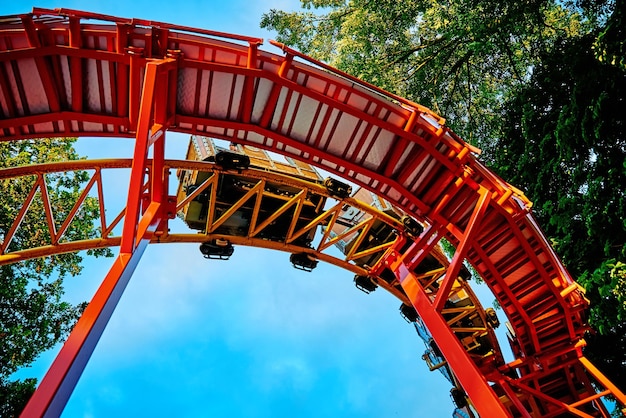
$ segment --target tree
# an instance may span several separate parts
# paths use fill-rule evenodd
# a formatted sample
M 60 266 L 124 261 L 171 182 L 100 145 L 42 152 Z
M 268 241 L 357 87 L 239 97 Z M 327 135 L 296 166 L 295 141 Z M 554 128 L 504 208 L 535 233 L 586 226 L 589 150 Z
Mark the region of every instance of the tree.
M 82 255 L 70 252 L 46 258 L 28 260 L 16 264 L 0 266 L 0 416 L 17 416 L 35 389 L 36 379 L 12 381 L 10 376 L 18 369 L 29 365 L 44 351 L 64 340 L 84 308 L 85 304 L 75 306 L 63 301 L 63 278 L 80 274 Z M 58 139 L 20 140 L 0 143 L 0 168 L 49 162 L 75 160 L 79 158 L 73 147 L 76 138 Z M 89 178 L 86 172 L 53 173 L 47 176 L 48 191 L 52 208 L 59 222 L 63 222 L 81 192 L 81 185 Z M 35 175 L 20 178 L 0 180 L 0 237 L 4 238 L 35 180 Z M 9 247 L 8 251 L 39 246 L 52 242 L 43 215 L 42 199 L 35 199 Z M 63 239 L 69 241 L 96 237 L 98 233 L 94 220 L 99 218 L 99 205 L 95 198 L 88 197 L 67 230 Z M 110 251 L 106 249 L 90 252 L 95 255 L 109 255 Z
M 36 387 L 36 379 L 32 378 L 28 378 L 28 379 L 5 382 L 0 386 L 0 416 L 7 417 L 17 417 L 26 405 Z
M 548 1 L 523 2 L 512 0 L 495 2 L 483 0 L 428 1 L 416 0 L 353 0 L 348 2 L 335 0 L 302 0 L 304 12 L 287 12 L 272 10 L 263 16 L 260 26 L 277 31 L 277 40 L 373 84 L 426 106 L 448 119 L 448 124 L 467 141 L 480 144 L 487 143 L 499 133 L 501 107 L 511 89 L 527 80 L 531 69 L 539 60 L 539 53 L 555 36 L 577 34 L 583 29 L 580 14 Z M 318 8 L 326 13 L 318 13 L 310 10 Z
M 626 259 L 626 191 L 626 117 L 623 111 L 626 94 L 626 71 L 618 66 L 598 60 L 596 56 L 597 35 L 591 34 L 586 36 L 559 40 L 550 51 L 546 51 L 529 82 L 515 93 L 514 99 L 507 103 L 504 122 L 504 135 L 494 144 L 500 151 L 494 155 L 493 164 L 507 180 L 521 187 L 536 204 L 535 214 L 571 273 L 584 285 L 591 303 L 590 323 L 600 334 L 590 335 L 586 353 L 619 388 L 626 389 L 626 311 L 623 282 L 623 263 Z
M 279 40 L 358 77 L 429 107 L 448 119 L 448 124 L 465 139 L 484 149 L 485 162 L 508 181 L 524 190 L 535 205 L 535 213 L 568 269 L 585 287 L 592 306 L 590 322 L 599 332 L 589 335 L 586 353 L 622 390 L 626 390 L 626 308 L 624 301 L 623 264 L 626 260 L 626 195 L 626 124 L 624 113 L 626 62 L 623 0 L 581 0 L 577 2 L 556 2 L 548 0 L 495 2 L 479 0 L 442 1 L 340 0 L 302 0 L 304 11 L 290 13 L 273 10 L 264 15 L 261 26 L 278 31 Z

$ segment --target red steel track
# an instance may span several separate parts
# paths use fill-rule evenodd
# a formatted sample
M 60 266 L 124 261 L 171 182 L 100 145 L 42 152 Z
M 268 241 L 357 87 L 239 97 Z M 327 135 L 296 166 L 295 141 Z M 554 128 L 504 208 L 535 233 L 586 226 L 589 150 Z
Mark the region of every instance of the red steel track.
M 33 9 L 33 13 L 0 18 L 0 141 L 59 136 L 89 136 L 137 138 L 121 240 L 100 244 L 121 246 L 118 258 L 27 407 L 23 416 L 59 415 L 146 245 L 157 235 L 167 233 L 167 221 L 176 211 L 168 188 L 164 149 L 166 131 L 205 135 L 267 149 L 315 165 L 377 193 L 428 226 L 407 252 L 392 248 L 372 270 L 374 275 L 386 268 L 393 271 L 481 416 L 609 416 L 597 399 L 610 393 L 624 406 L 626 397 L 583 357 L 587 301 L 549 245 L 530 212 L 531 203 L 521 193 L 484 167 L 476 158 L 478 151 L 450 131 L 442 118 L 422 106 L 376 88 L 281 45 L 281 55 L 259 50 L 259 39 L 142 20 L 120 18 L 70 10 Z M 440 313 L 464 259 L 473 266 L 493 292 L 512 325 L 515 360 L 508 364 L 478 364 L 470 358 Z M 428 297 L 413 270 L 442 238 L 452 243 L 457 250 L 435 298 Z M 0 263 L 15 261 L 6 251 L 12 231 L 3 231 Z M 68 250 L 57 242 L 38 255 L 47 255 Z M 1 177 L 14 176 L 17 169 L 0 172 Z

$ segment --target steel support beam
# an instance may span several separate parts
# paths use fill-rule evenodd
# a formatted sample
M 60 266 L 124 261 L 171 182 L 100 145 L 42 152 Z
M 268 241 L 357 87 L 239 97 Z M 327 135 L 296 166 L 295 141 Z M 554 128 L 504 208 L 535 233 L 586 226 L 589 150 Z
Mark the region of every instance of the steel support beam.
M 612 396 L 614 396 L 622 407 L 622 412 L 626 413 L 626 395 L 614 384 L 592 363 L 591 363 L 586 357 L 582 356 L 578 359 L 588 373 L 592 375 L 599 383 L 601 385 L 610 391 Z
M 441 314 L 436 310 L 427 294 L 413 272 L 409 271 L 403 263 L 392 264 L 393 271 L 415 309 L 436 342 L 446 360 L 454 372 L 480 416 L 487 417 L 511 417 L 510 413 L 505 408 L 488 382 L 466 351 Z
M 445 278 L 441 283 L 434 302 L 434 308 L 440 312 L 443 308 L 445 303 L 448 299 L 449 293 L 452 286 L 458 275 L 468 250 L 471 246 L 471 242 L 476 230 L 479 226 L 489 204 L 489 193 L 486 189 L 481 189 L 478 200 L 469 221 L 464 234 L 456 250 L 449 267 L 446 272 Z
M 143 88 L 139 101 L 136 141 L 119 255 L 99 288 L 76 325 L 42 381 L 20 416 L 24 418 L 39 417 L 56 417 L 60 416 L 100 338 L 144 251 L 162 221 L 168 217 L 166 200 L 168 181 L 168 174 L 164 172 L 164 146 L 166 126 L 154 121 L 154 107 L 163 109 L 164 103 L 155 106 L 155 99 L 162 102 L 168 99 L 166 95 L 155 95 L 156 85 L 159 75 L 171 68 L 173 60 L 166 59 L 156 62 L 150 62 L 146 66 Z M 145 175 L 148 168 L 151 169 L 149 193 L 149 200 L 142 205 Z M 149 148 L 154 145 L 154 154 L 150 167 L 148 157 Z
M 20 416 L 24 418 L 41 417 L 59 417 L 76 385 L 126 286 L 149 240 L 143 240 L 133 254 L 119 254 L 103 282 L 84 312 L 24 410 Z
M 167 188 L 166 175 L 162 174 L 163 168 L 165 132 L 167 126 L 155 120 L 155 109 L 166 109 L 167 96 L 157 92 L 157 83 L 160 75 L 169 70 L 175 68 L 176 61 L 172 59 L 148 62 L 146 66 L 138 113 L 139 117 L 137 124 L 136 143 L 134 152 L 122 238 L 120 252 L 125 253 L 132 253 L 138 241 L 137 232 L 137 224 L 141 210 L 143 190 L 148 166 L 148 156 L 149 150 L 153 145 L 154 155 L 152 162 L 150 179 L 158 184 L 153 183 L 150 192 L 150 200 L 154 202 L 163 203 Z M 167 115 L 159 115 L 163 118 Z
M 389 252 L 385 263 L 394 273 L 412 304 L 439 347 L 445 358 L 457 377 L 461 385 L 466 392 L 480 416 L 507 417 L 511 415 L 503 405 L 485 377 L 470 357 L 442 315 L 441 310 L 459 270 L 472 238 L 489 204 L 489 195 L 487 190 L 482 190 L 464 235 L 434 301 L 433 301 L 403 257 L 396 251 Z

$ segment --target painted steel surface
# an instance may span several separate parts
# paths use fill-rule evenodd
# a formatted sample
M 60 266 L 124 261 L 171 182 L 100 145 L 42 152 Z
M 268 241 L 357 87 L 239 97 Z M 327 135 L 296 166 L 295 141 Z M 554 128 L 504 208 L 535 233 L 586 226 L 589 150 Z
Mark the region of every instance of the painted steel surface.
M 445 126 L 445 120 L 426 108 L 376 88 L 280 45 L 283 53 L 273 54 L 258 49 L 262 40 L 136 19 L 126 19 L 69 10 L 34 9 L 33 13 L 0 18 L 0 141 L 53 136 L 137 137 L 120 254 L 132 254 L 154 235 L 152 221 L 166 222 L 173 209 L 163 182 L 165 130 L 210 136 L 267 149 L 322 168 L 384 197 L 429 227 L 406 252 L 392 248 L 373 271 L 390 267 L 431 331 L 440 325 L 446 291 L 429 298 L 412 271 L 439 240 L 445 238 L 458 249 L 442 286 L 448 290 L 461 261 L 468 260 L 491 289 L 510 321 L 516 361 L 487 372 L 477 370 L 445 332 L 434 337 L 450 344 L 441 349 L 473 401 L 484 417 L 491 410 L 550 416 L 565 414 L 588 416 L 606 413 L 595 405 L 597 396 L 586 375 L 586 371 L 624 404 L 626 398 L 582 358 L 587 303 L 582 292 L 558 259 L 531 214 L 531 204 L 522 193 L 485 168 L 477 159 L 478 150 L 463 141 Z M 145 170 L 150 170 L 150 205 L 144 207 L 141 200 Z M 150 148 L 156 153 L 154 160 L 146 160 Z

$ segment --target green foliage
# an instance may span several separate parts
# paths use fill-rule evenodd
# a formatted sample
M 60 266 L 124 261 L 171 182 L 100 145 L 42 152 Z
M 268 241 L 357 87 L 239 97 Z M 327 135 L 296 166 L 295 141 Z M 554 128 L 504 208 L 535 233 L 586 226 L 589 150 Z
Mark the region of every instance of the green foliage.
M 602 263 L 601 266 L 592 273 L 585 272 L 579 280 L 580 284 L 587 290 L 588 294 L 593 293 L 593 298 L 595 302 L 591 307 L 590 314 L 590 320 L 601 334 L 607 334 L 613 328 L 625 322 L 626 322 L 626 264 L 622 262 L 617 262 L 614 260 L 609 260 Z
M 626 379 L 624 375 L 624 364 L 626 364 L 626 319 L 626 264 L 613 260 L 603 261 L 600 267 L 591 273 L 585 272 L 579 280 L 586 290 L 586 294 L 591 302 L 590 316 L 589 321 L 598 332 L 590 334 L 587 338 L 589 345 L 585 354 L 596 364 L 597 364 L 611 381 L 623 389 L 626 384 Z
M 594 49 L 599 39 L 593 32 L 585 36 L 560 38 L 541 55 L 541 63 L 535 67 L 530 81 L 517 89 L 506 104 L 503 135 L 494 145 L 492 164 L 504 178 L 522 188 L 535 203 L 535 214 L 571 273 L 584 284 L 591 304 L 590 323 L 599 333 L 589 336 L 585 354 L 623 391 L 626 387 L 626 325 L 623 302 L 623 282 L 616 279 L 626 257 L 626 165 L 626 115 L 623 110 L 626 93 L 626 72 L 618 66 L 599 60 Z M 621 303 L 616 297 L 622 295 Z
M 36 379 L 26 379 L 22 381 L 4 382 L 5 381 L 0 382 L 0 416 L 5 417 L 17 417 L 26 405 L 36 386 Z
M 626 13 L 623 0 L 616 1 L 615 12 L 608 18 L 608 22 L 598 36 L 594 49 L 597 57 L 599 61 L 618 67 L 622 70 L 626 70 L 626 48 L 624 40 L 625 35 L 624 32 Z
M 69 333 L 74 323 L 84 308 L 84 305 L 74 306 L 62 300 L 63 290 L 61 277 L 49 282 L 41 278 L 36 286 L 28 279 L 29 274 L 23 275 L 21 269 L 3 265 L 0 269 L 3 281 L 0 290 L 0 321 L 2 325 L 0 352 L 2 359 L 0 363 L 0 376 L 5 377 L 9 376 L 20 368 L 33 362 L 40 353 L 52 347 Z
M 63 301 L 63 278 L 80 274 L 82 258 L 79 254 L 68 253 L 45 258 L 29 260 L 10 265 L 0 266 L 0 397 L 0 416 L 11 416 L 6 411 L 19 410 L 35 383 L 31 380 L 10 382 L 10 377 L 15 371 L 32 363 L 39 354 L 65 339 L 86 304 L 75 306 Z M 79 158 L 73 147 L 76 138 L 64 139 L 53 138 L 0 143 L 0 168 L 35 164 L 48 162 L 75 160 Z M 77 200 L 88 177 L 87 172 L 68 172 L 48 175 L 47 179 L 50 202 L 58 229 Z M 9 251 L 41 246 L 51 243 L 50 233 L 46 224 L 41 196 L 37 194 L 9 247 Z M 35 181 L 35 176 L 26 176 L 19 179 L 0 179 L 0 237 L 4 238 Z M 99 218 L 99 206 L 96 199 L 88 197 L 63 236 L 62 241 L 72 241 L 100 236 L 94 222 Z M 93 251 L 94 255 L 110 255 L 110 249 Z
M 346 2 L 320 1 L 302 3 L 308 11 L 290 13 L 272 10 L 263 16 L 261 26 L 278 31 L 278 40 L 373 84 L 429 107 L 447 118 L 450 125 L 467 140 L 483 144 L 498 134 L 501 114 L 501 107 L 510 89 L 528 79 L 530 69 L 538 62 L 537 51 L 542 50 L 548 41 L 558 35 L 577 33 L 582 29 L 581 19 L 577 13 L 546 1 L 521 2 L 512 0 L 497 2 L 478 0 L 447 1 L 393 0 L 355 0 Z M 310 8 L 318 8 L 321 12 L 313 13 Z
M 576 276 L 593 271 L 609 258 L 626 259 L 625 233 L 626 195 L 623 186 L 626 182 L 626 135 L 623 111 L 623 99 L 626 94 L 626 78 L 621 70 L 597 61 L 592 52 L 593 36 L 558 41 L 551 50 L 546 52 L 528 84 L 517 91 L 514 98 L 507 103 L 503 135 L 494 145 L 500 152 L 494 154 L 492 164 L 508 181 L 521 187 L 536 204 L 535 213 L 571 272 Z

